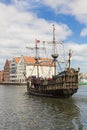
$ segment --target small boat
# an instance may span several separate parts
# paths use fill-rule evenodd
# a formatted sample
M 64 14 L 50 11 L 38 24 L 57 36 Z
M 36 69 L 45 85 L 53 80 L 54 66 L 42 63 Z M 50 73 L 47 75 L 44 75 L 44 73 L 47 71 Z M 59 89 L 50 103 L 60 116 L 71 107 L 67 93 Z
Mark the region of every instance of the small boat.
M 36 53 L 35 59 L 36 63 L 35 61 L 35 66 L 37 66 L 37 71 L 38 75 L 36 76 L 29 76 L 27 79 L 27 90 L 28 94 L 30 94 L 38 96 L 50 97 L 59 98 L 59 97 L 64 98 L 68 98 L 72 96 L 73 94 L 77 92 L 78 88 L 78 74 L 80 69 L 76 70 L 75 68 L 72 68 L 70 64 L 71 60 L 72 51 L 70 50 L 69 49 L 68 60 L 68 67 L 64 69 L 64 70 L 60 72 L 56 72 L 57 61 L 59 54 L 56 53 L 55 49 L 56 49 L 55 32 L 55 27 L 53 24 L 53 39 L 52 44 L 53 42 L 54 53 L 50 56 L 52 56 L 52 63 L 54 67 L 54 76 L 53 74 L 51 78 L 44 77 L 44 78 L 39 76 L 39 70 L 38 68 L 40 63 L 39 60 L 42 59 L 38 57 L 37 54 L 38 50 L 38 46 L 37 44 L 35 45 Z

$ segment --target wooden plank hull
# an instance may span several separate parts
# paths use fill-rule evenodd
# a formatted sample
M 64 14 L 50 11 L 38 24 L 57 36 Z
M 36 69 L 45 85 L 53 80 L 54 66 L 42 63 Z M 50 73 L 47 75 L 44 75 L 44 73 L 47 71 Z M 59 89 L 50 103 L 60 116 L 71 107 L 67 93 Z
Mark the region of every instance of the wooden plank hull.
M 48 97 L 61 98 L 66 98 L 70 97 L 75 93 L 77 92 L 77 89 L 76 89 L 72 90 L 74 89 L 65 90 L 61 89 L 63 90 L 50 91 L 41 91 L 43 92 L 39 91 L 33 90 L 32 89 L 28 89 L 28 93 L 33 95 L 40 96 Z
M 78 71 L 76 71 L 73 69 L 69 69 L 69 70 L 61 72 L 61 73 L 56 76 L 55 75 L 52 79 L 48 79 L 47 81 L 47 79 L 43 80 L 39 79 L 33 79 L 31 85 L 28 81 L 27 84 L 27 89 L 28 93 L 34 95 L 38 96 L 53 97 L 57 97 L 55 98 L 60 97 L 65 98 L 66 96 L 66 98 L 70 97 L 75 93 L 77 92 L 78 88 Z

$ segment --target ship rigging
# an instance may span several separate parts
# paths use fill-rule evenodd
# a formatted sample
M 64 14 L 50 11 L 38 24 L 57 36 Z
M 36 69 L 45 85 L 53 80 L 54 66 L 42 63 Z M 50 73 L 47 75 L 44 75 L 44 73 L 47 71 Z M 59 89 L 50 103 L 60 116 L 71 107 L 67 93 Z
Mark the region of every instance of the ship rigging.
M 55 27 L 53 24 L 53 41 L 49 43 L 53 44 L 53 53 L 51 55 L 52 59 L 44 59 L 43 61 L 41 57 L 39 57 L 38 52 L 39 49 L 46 49 L 44 48 L 39 48 L 37 44 L 36 43 L 34 48 L 28 48 L 31 49 L 35 49 L 35 54 L 36 54 L 34 58 L 35 60 L 34 68 L 35 67 L 36 67 L 37 73 L 38 74 L 34 77 L 30 76 L 29 77 L 27 81 L 27 90 L 29 94 L 37 95 L 38 96 L 55 97 L 69 97 L 73 95 L 73 94 L 77 92 L 78 88 L 78 74 L 79 70 L 74 69 L 76 68 L 71 68 L 71 64 L 70 63 L 72 55 L 72 52 L 70 48 L 69 53 L 69 58 L 68 58 L 66 66 L 68 65 L 68 67 L 66 67 L 63 71 L 60 65 L 59 58 L 58 60 L 59 56 L 58 51 L 56 51 L 56 46 L 57 44 L 61 44 L 61 46 L 63 42 L 56 42 L 55 39 Z M 49 79 L 46 78 L 48 77 L 41 78 L 40 66 L 42 67 L 42 65 L 48 65 L 46 64 L 51 65 L 52 68 L 53 66 L 53 73 L 51 73 L 51 78 Z M 59 67 L 61 71 L 62 72 L 56 72 L 57 68 L 56 68 L 57 66 L 57 62 Z M 44 44 L 47 41 L 43 41 Z M 44 69 L 46 69 L 47 68 L 42 68 Z

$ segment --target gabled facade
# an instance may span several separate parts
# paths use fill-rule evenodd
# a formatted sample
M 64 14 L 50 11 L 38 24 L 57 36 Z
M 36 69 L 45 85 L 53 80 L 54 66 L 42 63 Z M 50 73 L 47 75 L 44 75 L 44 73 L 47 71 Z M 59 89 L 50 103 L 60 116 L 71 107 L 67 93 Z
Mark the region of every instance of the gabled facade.
M 17 82 L 20 83 L 25 83 L 26 81 L 25 72 L 26 74 L 26 64 L 25 60 L 23 56 L 21 56 L 20 60 L 17 66 Z
M 25 56 L 21 56 L 20 60 L 17 65 L 17 73 L 16 77 L 17 75 L 17 80 L 15 80 L 19 83 L 26 83 L 26 78 L 28 78 L 30 76 L 38 76 L 37 69 L 37 65 L 35 65 L 35 61 L 36 62 L 34 58 L 34 57 Z M 41 59 L 42 63 L 40 63 L 39 67 L 38 65 L 39 72 L 39 76 L 42 77 L 48 77 L 46 78 L 51 77 L 52 77 L 52 76 L 54 73 L 54 65 L 53 65 L 51 60 L 46 58 L 43 58 Z M 49 62 L 46 62 L 47 61 L 49 60 Z M 45 62 L 43 62 L 44 60 Z
M 35 59 L 31 57 L 25 56 L 21 56 L 20 60 L 17 66 L 17 82 L 20 83 L 26 83 L 26 77 L 27 71 L 26 70 L 26 66 L 30 64 L 34 65 L 35 61 Z
M 37 69 L 37 65 L 34 63 L 36 62 L 34 57 L 22 56 L 21 57 L 17 57 L 13 58 L 12 62 L 11 60 L 10 69 L 10 82 L 15 83 L 26 83 L 26 78 L 28 78 L 30 76 L 36 76 L 37 78 L 38 74 Z M 39 65 L 38 68 L 39 72 L 39 76 L 41 77 L 45 77 L 49 78 L 47 77 L 52 77 L 53 74 L 54 76 L 54 65 L 51 60 L 46 58 L 42 58 L 41 61 L 42 61 Z M 46 62 L 46 59 L 48 61 L 50 62 Z M 44 63 L 43 61 L 44 61 L 45 61 Z
M 10 82 L 14 83 L 17 82 L 17 68 L 20 58 L 21 57 L 16 57 L 12 59 L 10 66 Z
M 3 77 L 4 82 L 9 82 L 10 80 L 10 67 L 11 61 L 10 60 L 6 60 L 6 62 L 4 66 Z

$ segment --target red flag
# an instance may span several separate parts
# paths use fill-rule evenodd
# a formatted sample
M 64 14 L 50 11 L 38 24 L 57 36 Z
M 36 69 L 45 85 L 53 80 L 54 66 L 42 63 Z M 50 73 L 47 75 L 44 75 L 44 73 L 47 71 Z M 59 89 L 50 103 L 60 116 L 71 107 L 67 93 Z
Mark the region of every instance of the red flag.
M 40 43 L 40 40 L 37 40 L 37 38 L 35 42 L 37 43 L 35 44 Z

